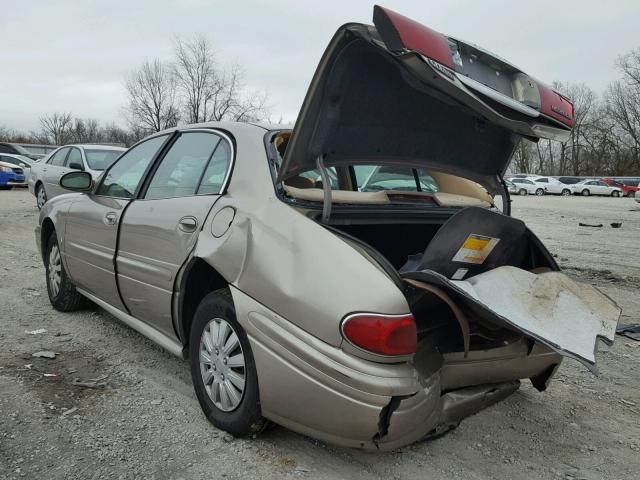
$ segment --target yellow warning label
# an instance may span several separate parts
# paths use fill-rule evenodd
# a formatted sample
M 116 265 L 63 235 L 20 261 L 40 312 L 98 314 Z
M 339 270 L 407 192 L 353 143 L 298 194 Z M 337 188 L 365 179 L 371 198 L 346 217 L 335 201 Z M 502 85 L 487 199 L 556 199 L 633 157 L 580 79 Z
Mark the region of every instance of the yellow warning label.
M 477 264 L 482 264 L 500 240 L 501 239 L 475 234 L 470 234 L 464 242 L 462 246 L 455 255 L 452 260 L 457 262 Z
M 477 236 L 469 236 L 463 245 L 463 248 L 471 250 L 481 251 L 486 247 L 490 240 L 491 239 L 485 238 L 477 238 Z

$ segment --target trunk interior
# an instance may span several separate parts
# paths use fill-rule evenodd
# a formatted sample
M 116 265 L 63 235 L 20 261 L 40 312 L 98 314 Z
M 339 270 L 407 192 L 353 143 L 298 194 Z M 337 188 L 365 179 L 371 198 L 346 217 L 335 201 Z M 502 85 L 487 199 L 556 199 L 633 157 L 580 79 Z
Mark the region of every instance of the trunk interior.
M 459 321 L 449 304 L 440 297 L 405 285 L 404 291 L 417 324 L 419 348 L 413 363 L 425 379 L 440 369 L 444 391 L 467 386 L 530 377 L 543 390 L 545 381 L 535 381 L 535 377 L 560 362 L 560 357 L 553 351 L 518 332 L 478 318 L 473 312 L 465 311 L 469 326 L 467 350 L 465 354 L 465 342 Z M 372 247 L 390 263 L 396 271 L 402 270 L 410 256 L 421 255 L 447 220 L 447 216 L 438 219 L 414 220 L 383 219 L 369 220 L 351 218 L 347 220 L 333 220 L 331 227 L 347 235 L 352 243 L 364 242 L 363 248 Z M 527 229 L 524 236 L 504 264 L 535 272 L 558 270 L 556 263 L 537 238 Z M 543 355 L 532 359 L 529 354 L 535 349 Z

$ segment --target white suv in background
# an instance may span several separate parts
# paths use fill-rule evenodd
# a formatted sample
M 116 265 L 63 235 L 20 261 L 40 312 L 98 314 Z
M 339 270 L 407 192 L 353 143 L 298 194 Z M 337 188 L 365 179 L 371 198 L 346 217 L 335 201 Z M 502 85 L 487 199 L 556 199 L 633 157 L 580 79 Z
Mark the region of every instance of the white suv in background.
M 572 195 L 572 190 L 570 186 L 563 183 L 558 180 L 558 179 L 550 177 L 538 177 L 534 178 L 530 178 L 535 184 L 545 189 L 545 193 L 550 194 L 555 194 L 559 195 L 568 196 Z

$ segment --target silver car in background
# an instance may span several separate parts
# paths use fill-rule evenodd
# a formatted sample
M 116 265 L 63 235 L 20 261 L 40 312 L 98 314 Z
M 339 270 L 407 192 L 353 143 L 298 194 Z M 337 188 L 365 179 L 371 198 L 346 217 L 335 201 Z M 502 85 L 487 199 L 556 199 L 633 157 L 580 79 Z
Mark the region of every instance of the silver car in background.
M 86 171 L 95 179 L 119 157 L 126 149 L 121 147 L 100 145 L 82 144 L 62 146 L 40 161 L 33 163 L 27 178 L 28 189 L 36 198 L 37 205 L 40 210 L 47 200 L 66 192 L 59 184 L 60 177 L 73 170 Z

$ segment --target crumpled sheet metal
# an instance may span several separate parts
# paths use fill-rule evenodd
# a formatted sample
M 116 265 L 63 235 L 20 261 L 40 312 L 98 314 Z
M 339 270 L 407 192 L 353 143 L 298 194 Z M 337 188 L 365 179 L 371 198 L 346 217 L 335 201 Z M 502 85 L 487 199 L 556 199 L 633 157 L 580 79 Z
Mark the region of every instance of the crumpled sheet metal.
M 536 274 L 510 266 L 504 266 L 480 274 L 463 281 L 453 281 L 435 272 L 429 270 L 407 273 L 404 277 L 440 286 L 480 318 L 498 325 L 517 330 L 564 355 L 578 360 L 593 372 L 597 373 L 595 354 L 598 338 L 612 344 L 621 310 L 612 300 L 593 286 L 577 282 L 559 272 L 548 272 Z

